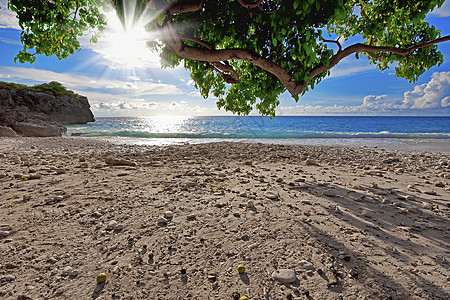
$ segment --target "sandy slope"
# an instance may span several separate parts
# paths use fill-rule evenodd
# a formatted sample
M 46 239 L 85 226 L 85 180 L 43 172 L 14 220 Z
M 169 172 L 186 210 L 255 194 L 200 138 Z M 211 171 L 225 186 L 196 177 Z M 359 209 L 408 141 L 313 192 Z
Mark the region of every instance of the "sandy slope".
M 320 147 L 227 143 L 159 147 L 115 145 L 84 139 L 56 138 L 1 138 L 0 146 L 0 299 L 234 299 L 237 295 L 260 299 L 450 299 L 450 206 L 450 158 L 448 154 Z M 281 268 L 295 271 L 295 281 L 284 285 L 272 277 L 272 273 Z M 96 277 L 101 271 L 109 276 L 105 284 L 96 284 Z M 168 210 L 174 214 L 165 225 L 157 222 Z M 236 267 L 242 263 L 246 268 L 245 274 L 239 274 Z

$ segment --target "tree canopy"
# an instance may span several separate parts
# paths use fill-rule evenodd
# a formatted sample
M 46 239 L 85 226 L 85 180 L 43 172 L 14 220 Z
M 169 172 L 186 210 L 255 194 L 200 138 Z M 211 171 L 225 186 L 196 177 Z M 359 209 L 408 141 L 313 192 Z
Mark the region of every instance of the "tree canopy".
M 428 69 L 443 62 L 443 57 L 436 44 L 450 40 L 450 36 L 442 36 L 440 31 L 425 21 L 426 14 L 443 4 L 445 0 L 280 0 L 138 0 L 131 1 L 115 0 L 65 0 L 55 1 L 33 0 L 9 0 L 8 7 L 16 12 L 22 29 L 21 40 L 24 49 L 15 58 L 20 62 L 34 62 L 36 54 L 56 55 L 60 60 L 80 49 L 78 38 L 92 30 L 102 31 L 107 25 L 100 8 L 113 7 L 123 22 L 132 4 L 134 20 L 145 20 L 147 30 L 159 32 L 159 39 L 147 42 L 151 49 L 160 53 L 163 67 L 172 67 L 184 64 L 203 97 L 214 96 L 218 98 L 217 107 L 240 114 L 247 114 L 255 107 L 261 114 L 274 116 L 280 94 L 287 90 L 297 102 L 300 96 L 317 85 L 342 59 L 351 55 L 366 57 L 381 70 L 394 66 L 396 75 L 413 82 Z M 343 48 L 338 40 L 347 40 L 353 37 L 359 37 L 361 41 Z M 94 43 L 98 37 L 95 33 L 91 39 Z

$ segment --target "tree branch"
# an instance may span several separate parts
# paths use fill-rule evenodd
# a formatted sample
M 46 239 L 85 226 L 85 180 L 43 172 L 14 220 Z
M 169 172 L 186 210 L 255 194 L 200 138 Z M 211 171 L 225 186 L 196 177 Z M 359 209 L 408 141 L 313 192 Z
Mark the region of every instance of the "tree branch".
M 324 42 L 333 43 L 337 44 L 339 49 L 338 52 L 341 52 L 342 51 L 342 47 L 338 40 L 331 40 L 323 39 L 322 37 L 322 41 Z
M 372 41 L 367 45 L 359 43 L 343 49 L 338 41 L 328 40 L 323 39 L 324 42 L 329 42 L 336 43 L 339 48 L 338 52 L 330 59 L 328 65 L 321 64 L 312 69 L 306 82 L 302 81 L 297 83 L 289 73 L 279 65 L 253 52 L 243 49 L 227 49 L 217 50 L 207 43 L 198 38 L 180 37 L 173 24 L 173 20 L 169 17 L 162 26 L 155 25 L 160 34 L 160 37 L 163 42 L 172 52 L 181 57 L 210 63 L 214 69 L 218 72 L 227 83 L 238 83 L 239 75 L 228 63 L 229 60 L 239 60 L 249 62 L 276 76 L 288 91 L 293 95 L 297 95 L 303 93 L 310 81 L 322 73 L 332 68 L 347 56 L 361 52 L 365 52 L 370 56 L 376 59 L 383 58 L 383 54 L 374 54 L 374 52 L 388 52 L 408 57 L 415 50 L 450 40 L 450 36 L 446 36 L 414 45 L 407 48 L 401 48 L 381 46 L 373 46 Z M 176 14 L 196 11 L 200 9 L 203 1 L 199 0 L 195 2 L 189 1 L 181 1 L 165 10 L 170 14 Z M 252 0 L 237 0 L 241 5 L 249 9 L 258 7 L 263 0 L 250 1 Z M 185 44 L 183 40 L 188 40 L 205 47 L 206 49 L 194 47 Z M 155 0 L 152 0 L 151 7 L 155 8 Z
M 372 53 L 374 52 L 388 52 L 400 55 L 407 57 L 414 51 L 432 45 L 450 40 L 450 35 L 439 38 L 414 45 L 407 48 L 400 48 L 380 46 L 375 46 L 362 44 L 358 43 L 348 47 L 334 55 L 330 60 L 328 66 L 323 65 L 323 64 L 316 67 L 312 70 L 309 76 L 309 80 L 313 79 L 318 75 L 332 68 L 344 58 L 354 53 L 361 52 L 367 52 L 370 56 L 382 58 Z
M 221 62 L 214 62 L 210 64 L 213 66 L 213 67 L 220 75 L 224 80 L 226 82 L 230 84 L 234 84 L 238 82 L 239 78 L 239 77 L 238 73 L 234 70 L 234 68 L 229 65 L 228 62 L 223 63 Z
M 184 44 L 182 41 L 173 25 L 172 21 L 169 21 L 161 27 L 156 26 L 160 32 L 160 38 L 170 50 L 180 57 L 212 63 L 227 61 L 235 59 L 250 62 L 259 67 L 276 76 L 280 81 L 292 95 L 300 94 L 306 88 L 306 84 L 303 82 L 297 84 L 288 72 L 277 64 L 264 58 L 257 54 L 244 49 L 225 49 L 221 50 L 209 49 L 203 49 L 189 46 Z
M 248 0 L 238 0 L 239 3 L 244 7 L 248 9 L 252 9 L 258 7 L 261 3 L 264 0 L 258 0 L 254 1 Z
M 209 62 L 219 69 L 222 77 L 224 72 L 232 74 L 232 79 L 228 78 L 224 78 L 227 82 L 234 81 L 238 78 L 237 73 L 233 73 L 230 69 L 225 70 L 223 65 L 217 65 L 217 62 L 224 62 L 235 59 L 236 60 L 248 61 L 270 73 L 276 76 L 289 92 L 293 95 L 301 94 L 306 88 L 308 83 L 317 76 L 333 67 L 346 57 L 352 54 L 360 52 L 364 52 L 374 56 L 373 52 L 389 52 L 407 57 L 415 50 L 450 40 L 450 36 L 443 37 L 411 46 L 407 48 L 401 48 L 367 45 L 358 43 L 344 49 L 340 49 L 330 60 L 328 66 L 322 64 L 312 69 L 308 77 L 308 81 L 296 83 L 292 77 L 287 71 L 277 64 L 264 58 L 257 54 L 244 49 L 230 49 L 216 50 L 211 48 L 203 49 L 189 46 L 183 43 L 182 39 L 178 34 L 171 20 L 159 28 L 162 40 L 170 50 L 179 56 L 195 60 Z
M 200 39 L 192 37 L 180 37 L 182 41 L 190 41 L 195 43 L 201 45 L 210 50 L 214 49 L 213 48 L 210 44 Z
M 73 16 L 73 20 L 75 21 L 77 13 L 78 13 L 79 6 L 79 2 L 77 0 L 76 2 L 76 8 Z
M 182 1 L 175 4 L 169 7 L 168 11 L 172 14 L 178 14 L 183 13 L 192 12 L 196 11 L 200 9 L 203 2 L 202 0 L 199 0 L 195 2 L 189 1 Z
M 178 14 L 182 13 L 193 12 L 199 10 L 201 6 L 203 1 L 202 0 L 198 0 L 194 2 L 192 1 L 186 0 L 178 2 L 170 6 L 168 6 L 166 2 L 155 0 L 151 0 L 148 5 L 151 10 L 158 11 L 167 11 L 171 13 L 172 14 Z

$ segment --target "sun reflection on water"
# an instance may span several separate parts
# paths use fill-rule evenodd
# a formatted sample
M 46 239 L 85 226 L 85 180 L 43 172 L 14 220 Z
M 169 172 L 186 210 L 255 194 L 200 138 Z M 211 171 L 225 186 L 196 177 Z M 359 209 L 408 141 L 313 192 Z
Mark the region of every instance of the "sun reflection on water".
M 177 133 L 190 131 L 189 130 L 187 122 L 193 117 L 181 116 L 155 116 L 153 117 L 148 117 L 142 118 L 141 126 L 141 130 L 146 132 L 157 133 Z

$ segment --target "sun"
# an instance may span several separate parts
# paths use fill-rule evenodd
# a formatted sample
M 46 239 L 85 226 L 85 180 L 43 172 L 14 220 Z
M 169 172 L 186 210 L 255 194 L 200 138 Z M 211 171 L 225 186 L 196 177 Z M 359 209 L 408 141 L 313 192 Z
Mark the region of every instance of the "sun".
M 157 39 L 156 34 L 145 30 L 145 21 L 143 20 L 134 24 L 126 18 L 124 26 L 114 10 L 106 14 L 107 20 L 107 29 L 102 34 L 98 47 L 103 57 L 111 62 L 110 68 L 131 69 L 146 68 L 154 66 L 159 63 L 159 58 L 158 54 L 153 52 L 146 46 L 148 40 L 153 40 Z

